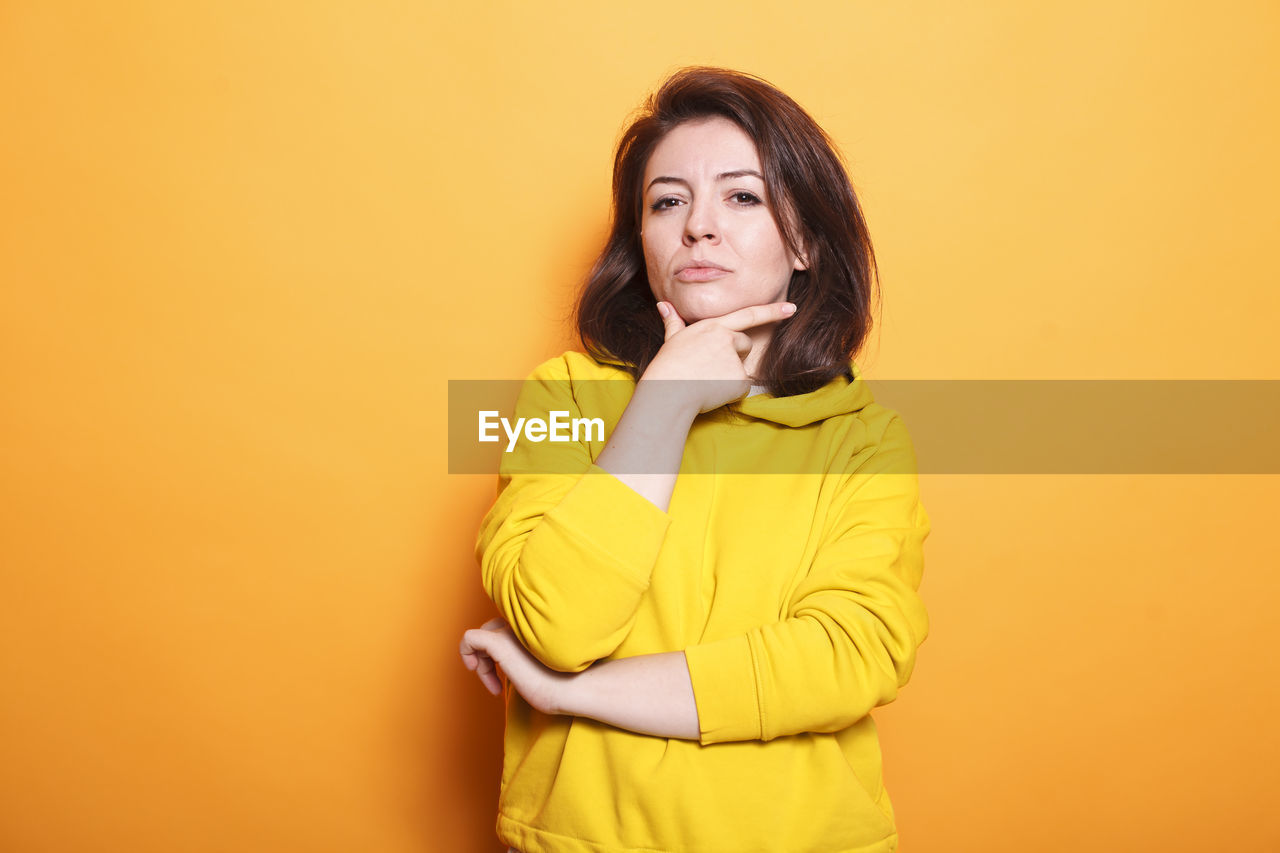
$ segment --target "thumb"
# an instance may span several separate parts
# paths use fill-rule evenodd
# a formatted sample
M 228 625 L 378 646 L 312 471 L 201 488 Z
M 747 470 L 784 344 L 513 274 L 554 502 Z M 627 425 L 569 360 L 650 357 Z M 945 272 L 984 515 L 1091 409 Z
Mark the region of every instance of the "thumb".
M 684 329 L 686 325 L 675 310 L 673 305 L 668 302 L 657 302 L 658 310 L 663 319 L 664 329 L 664 342 L 670 340 L 675 334 Z

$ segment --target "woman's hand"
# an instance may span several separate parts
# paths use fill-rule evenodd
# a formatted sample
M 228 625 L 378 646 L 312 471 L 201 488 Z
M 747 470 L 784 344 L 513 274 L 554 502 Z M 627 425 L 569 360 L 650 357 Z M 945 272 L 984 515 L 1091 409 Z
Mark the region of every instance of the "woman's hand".
M 505 620 L 499 617 L 487 622 L 479 628 L 466 631 L 460 644 L 460 654 L 467 669 L 475 671 L 486 688 L 495 695 L 501 694 L 502 685 L 497 671 L 498 667 L 521 696 L 535 709 L 546 714 L 563 714 L 565 693 L 577 675 L 550 670 L 530 654 L 516 638 Z
M 748 306 L 720 317 L 708 318 L 686 325 L 669 301 L 657 303 L 664 322 L 664 343 L 644 372 L 606 447 L 597 458 L 595 463 L 666 513 L 669 509 L 690 428 L 700 412 L 708 412 L 745 395 L 751 388 L 746 364 L 756 346 L 766 346 L 770 336 L 761 328 L 754 338 L 744 332 L 791 317 L 796 306 L 785 302 Z
M 688 403 L 697 405 L 697 411 L 706 412 L 742 397 L 751 389 L 745 363 L 752 351 L 753 339 L 744 331 L 785 319 L 795 312 L 793 303 L 783 302 L 745 307 L 724 316 L 708 318 L 687 326 L 669 302 L 658 302 L 658 310 L 662 314 L 665 332 L 665 342 L 640 380 L 689 380 L 672 387 L 672 393 L 688 398 Z

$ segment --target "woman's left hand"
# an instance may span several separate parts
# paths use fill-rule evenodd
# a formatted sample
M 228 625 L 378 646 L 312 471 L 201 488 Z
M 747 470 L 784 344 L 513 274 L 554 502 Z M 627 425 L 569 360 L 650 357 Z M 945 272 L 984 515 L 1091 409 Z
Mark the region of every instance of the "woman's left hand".
M 476 673 L 489 692 L 499 696 L 502 686 L 496 668 L 500 669 L 516 690 L 534 709 L 547 714 L 563 714 L 565 696 L 576 675 L 553 670 L 545 666 L 528 652 L 518 640 L 505 620 L 499 617 L 487 622 L 479 628 L 466 630 L 460 644 L 460 652 L 465 666 Z

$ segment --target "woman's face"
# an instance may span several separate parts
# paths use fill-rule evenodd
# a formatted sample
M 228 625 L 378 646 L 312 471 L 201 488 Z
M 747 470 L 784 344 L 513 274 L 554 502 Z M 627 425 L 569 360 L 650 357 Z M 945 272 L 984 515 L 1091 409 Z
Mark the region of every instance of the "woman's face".
M 641 232 L 647 276 L 656 301 L 669 301 L 686 323 L 727 314 L 744 307 L 785 300 L 792 271 L 805 268 L 802 261 L 789 251 L 768 206 L 760 160 L 753 140 L 733 122 L 719 117 L 684 122 L 666 135 L 651 153 L 644 175 Z

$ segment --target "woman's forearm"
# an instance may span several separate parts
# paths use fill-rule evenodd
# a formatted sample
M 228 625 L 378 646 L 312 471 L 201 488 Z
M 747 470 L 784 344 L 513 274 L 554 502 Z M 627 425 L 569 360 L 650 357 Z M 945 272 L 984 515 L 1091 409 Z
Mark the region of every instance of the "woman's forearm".
M 689 430 L 698 413 L 698 407 L 672 393 L 671 382 L 641 380 L 608 443 L 597 459 L 596 464 L 644 497 L 664 512 L 668 511 Z
M 662 737 L 698 740 L 700 735 L 698 715 L 689 672 L 683 652 L 676 651 L 617 659 L 597 663 L 573 678 L 564 695 L 561 713 L 587 717 L 634 732 Z

